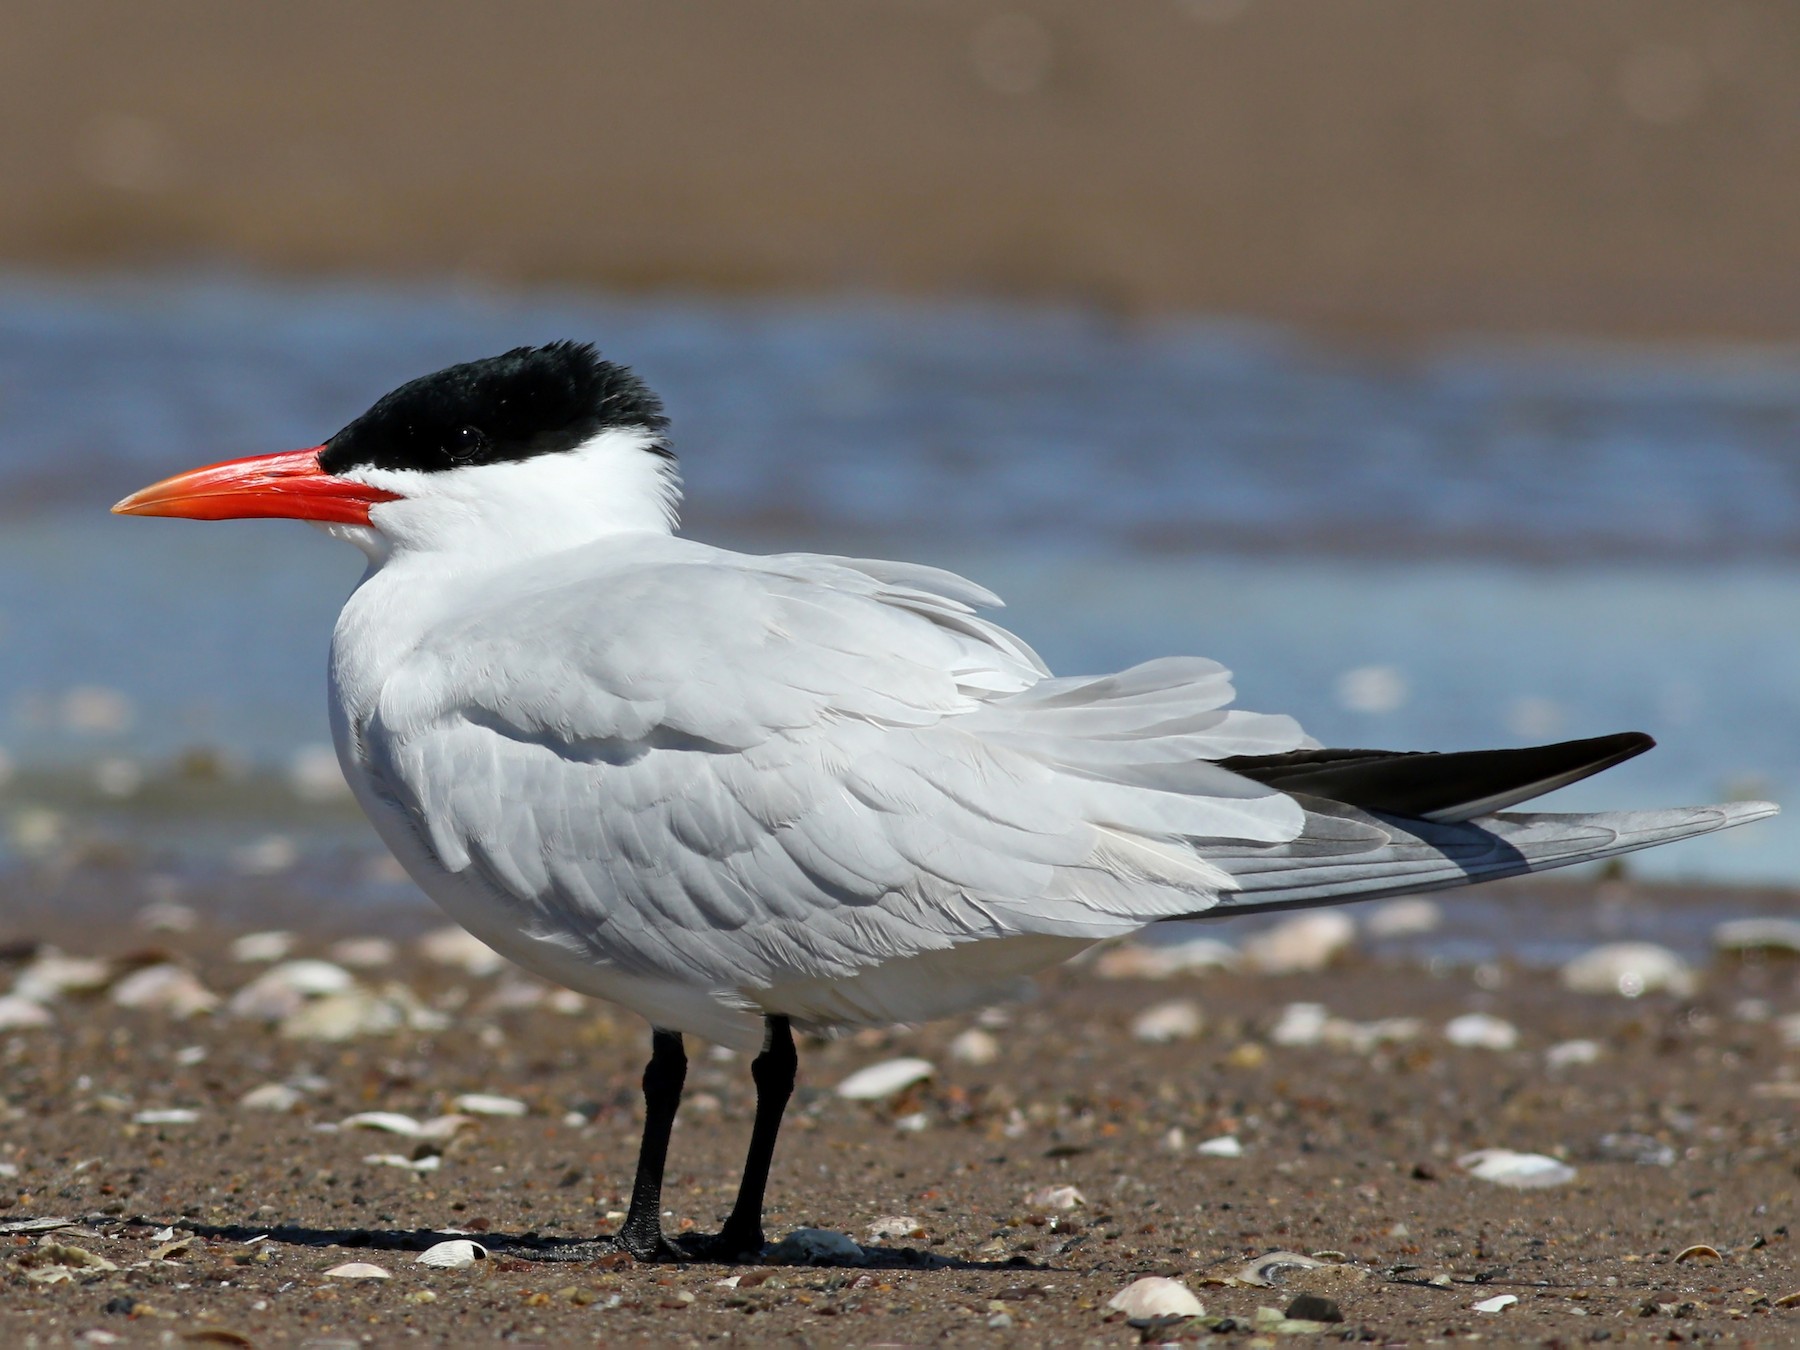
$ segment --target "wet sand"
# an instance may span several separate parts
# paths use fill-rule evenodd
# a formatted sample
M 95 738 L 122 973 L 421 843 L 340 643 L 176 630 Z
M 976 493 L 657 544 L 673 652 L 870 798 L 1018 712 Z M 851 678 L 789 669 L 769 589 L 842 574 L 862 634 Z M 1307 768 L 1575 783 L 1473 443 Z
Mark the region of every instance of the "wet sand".
M 1800 1288 L 1794 1245 L 1800 1049 L 1782 1042 L 1800 997 L 1795 961 L 1713 959 L 1692 995 L 1577 996 L 1548 971 L 1346 959 L 1317 974 L 1105 978 L 1096 964 L 1056 972 L 1039 1002 L 983 1022 L 999 1058 L 964 1063 L 951 1044 L 981 1019 L 802 1045 L 801 1082 L 772 1177 L 771 1239 L 802 1225 L 838 1230 L 865 1245 L 864 1266 L 639 1267 L 625 1260 L 549 1263 L 559 1245 L 607 1229 L 624 1205 L 641 1120 L 637 1084 L 648 1037 L 634 1017 L 552 992 L 509 969 L 480 974 L 423 959 L 417 939 L 439 922 L 423 908 L 361 923 L 278 881 L 238 886 L 232 919 L 299 930 L 288 957 L 329 957 L 335 940 L 379 929 L 397 945 L 393 962 L 352 971 L 371 990 L 402 986 L 425 1029 L 308 1041 L 222 1009 L 180 1020 L 154 1009 L 118 1007 L 104 990 L 51 1002 L 52 1026 L 5 1032 L 0 1232 L 7 1233 L 0 1338 L 7 1345 L 219 1343 L 260 1345 L 637 1343 L 1123 1345 L 1176 1339 L 1259 1345 L 1257 1316 L 1313 1289 L 1342 1310 L 1327 1336 L 1411 1344 L 1476 1336 L 1513 1343 L 1792 1342 L 1800 1307 L 1776 1305 Z M 92 903 L 47 903 L 51 882 L 9 882 L 7 970 L 15 977 L 52 941 L 70 955 L 128 957 L 105 975 L 169 958 L 227 997 L 269 968 L 235 957 L 209 893 L 188 895 L 200 918 L 189 931 L 150 931 Z M 690 1042 L 693 1061 L 665 1197 L 671 1229 L 711 1229 L 729 1206 L 752 1111 L 747 1062 Z M 1280 1044 L 1271 1032 L 1293 1002 L 1317 1003 L 1348 1019 L 1419 1018 L 1419 1034 L 1364 1050 Z M 445 1143 L 335 1126 L 359 1111 L 447 1114 L 468 1091 L 516 1098 L 526 1115 L 477 1117 Z M 1146 1273 L 1177 1277 L 1205 1302 L 1205 1321 L 1136 1327 L 1104 1306 L 1116 1291 Z M 1577 1169 L 1568 1185 L 1514 1191 L 1471 1177 L 1457 1159 L 1493 1146 L 1556 1155 Z M 842 1100 L 832 1089 L 855 1069 L 916 1054 L 938 1074 L 881 1102 Z M 1199 1003 L 1205 1024 L 1192 1038 L 1146 1045 L 1130 1029 L 1144 1010 L 1178 998 Z M 1520 1037 L 1509 1051 L 1452 1046 L 1443 1023 L 1475 1010 L 1511 1021 Z M 1260 1288 L 1235 1279 L 1247 1261 L 1277 1249 L 1321 1255 L 1329 1266 Z M 1769 898 L 1660 888 L 1655 900 L 1723 916 L 1769 910 Z M 414 1256 L 457 1229 L 492 1253 L 470 1270 L 429 1270 Z M 291 1110 L 251 1110 L 239 1100 L 274 1082 L 296 1086 Z M 1546 1051 L 1573 1038 L 1594 1041 L 1597 1059 L 1551 1068 Z M 1030 1191 L 1075 1186 L 1085 1202 L 1063 1211 L 1026 1202 Z M 138 878 L 100 876 L 117 906 L 141 903 Z M 350 1261 L 379 1264 L 392 1278 L 348 1281 L 326 1273 Z M 1242 1157 L 1202 1156 L 1199 1143 L 1231 1135 Z M 424 1171 L 366 1160 L 380 1154 L 441 1161 Z M 1472 1306 L 1503 1294 L 1518 1302 L 1494 1314 Z M 870 1237 L 871 1224 L 898 1217 L 897 1236 Z M 139 1113 L 191 1110 L 186 1124 Z M 112 1264 L 83 1269 L 74 1247 Z

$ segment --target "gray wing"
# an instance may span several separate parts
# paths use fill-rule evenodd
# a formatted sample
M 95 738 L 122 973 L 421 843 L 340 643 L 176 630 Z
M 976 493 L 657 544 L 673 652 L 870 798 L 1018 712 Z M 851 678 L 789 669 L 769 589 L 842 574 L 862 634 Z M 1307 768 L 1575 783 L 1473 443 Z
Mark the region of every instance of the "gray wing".
M 438 630 L 386 684 L 366 739 L 371 774 L 421 825 L 444 868 L 481 879 L 524 927 L 555 934 L 630 972 L 724 990 L 833 978 L 986 939 L 1030 937 L 1092 941 L 1210 905 L 1231 879 L 1202 856 L 1215 843 L 1265 847 L 1295 839 L 1305 818 L 1294 799 L 1211 763 L 1228 755 L 1281 753 L 1309 743 L 1291 719 L 1232 710 L 1227 672 L 1203 659 L 1166 659 L 1098 680 L 1051 679 L 1030 649 L 974 610 L 993 596 L 931 568 L 812 557 L 755 559 L 698 551 L 690 561 L 611 565 L 598 574 L 493 596 L 462 621 Z

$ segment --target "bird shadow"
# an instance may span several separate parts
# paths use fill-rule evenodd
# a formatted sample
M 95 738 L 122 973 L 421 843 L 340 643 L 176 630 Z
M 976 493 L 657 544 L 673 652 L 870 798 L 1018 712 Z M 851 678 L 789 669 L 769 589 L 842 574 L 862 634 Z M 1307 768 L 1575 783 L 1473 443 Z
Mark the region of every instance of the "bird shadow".
M 462 1240 L 477 1242 L 491 1256 L 542 1263 L 593 1264 L 620 1269 L 637 1263 L 625 1254 L 606 1249 L 594 1238 L 550 1237 L 535 1232 L 505 1233 L 421 1229 L 321 1228 L 295 1224 L 261 1226 L 208 1224 L 182 1219 L 173 1226 L 211 1241 L 270 1242 L 286 1245 L 419 1253 L 443 1241 Z M 796 1268 L 833 1268 L 867 1270 L 948 1270 L 1004 1272 L 1049 1272 L 1058 1268 L 1019 1254 L 1002 1261 L 980 1261 L 954 1257 L 913 1247 L 874 1245 L 860 1247 L 861 1259 L 824 1257 L 794 1264 Z M 753 1268 L 770 1264 L 760 1259 L 738 1261 L 698 1257 L 671 1264 Z

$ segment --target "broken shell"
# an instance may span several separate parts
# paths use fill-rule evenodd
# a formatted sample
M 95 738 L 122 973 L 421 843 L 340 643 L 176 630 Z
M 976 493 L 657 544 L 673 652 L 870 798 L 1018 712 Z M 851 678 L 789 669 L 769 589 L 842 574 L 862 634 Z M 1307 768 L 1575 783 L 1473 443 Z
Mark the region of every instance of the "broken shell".
M 472 1117 L 456 1114 L 440 1116 L 424 1122 L 400 1113 L 378 1111 L 358 1113 L 340 1122 L 339 1128 L 358 1128 L 379 1130 L 412 1138 L 435 1140 L 447 1139 L 472 1122 Z
M 119 1269 L 114 1263 L 88 1250 L 45 1237 L 36 1246 L 18 1255 L 15 1259 L 20 1266 L 28 1268 L 60 1267 L 69 1269 L 111 1271 Z
M 456 1239 L 437 1243 L 415 1257 L 415 1264 L 447 1269 L 465 1268 L 487 1258 L 488 1252 L 481 1244 L 465 1239 Z
M 504 1096 L 475 1093 L 467 1093 L 456 1097 L 452 1104 L 457 1110 L 471 1115 L 499 1117 L 515 1117 L 527 1114 L 528 1108 L 525 1102 Z
M 296 944 L 296 935 L 288 931 L 266 931 L 243 935 L 232 942 L 228 948 L 231 959 L 244 963 L 266 964 L 281 961 L 288 956 Z
M 1078 1188 L 1067 1185 L 1042 1187 L 1029 1192 L 1024 1197 L 1025 1204 L 1033 1210 L 1046 1211 L 1066 1211 L 1086 1204 L 1086 1198 Z
M 979 1028 L 970 1028 L 956 1036 L 949 1044 L 948 1052 L 952 1060 L 959 1063 L 976 1066 L 984 1066 L 997 1062 L 1001 1053 L 1000 1042 L 990 1033 Z
M 1243 1157 L 1244 1149 L 1240 1141 L 1234 1136 L 1227 1135 L 1206 1140 L 1196 1146 L 1195 1152 L 1200 1155 L 1227 1158 Z
M 1315 1258 L 1291 1251 L 1277 1250 L 1265 1254 L 1242 1266 L 1233 1277 L 1240 1283 L 1260 1287 L 1269 1287 L 1281 1283 L 1289 1272 L 1322 1268 L 1327 1263 Z
M 1194 1293 L 1178 1281 L 1159 1276 L 1146 1276 L 1118 1291 L 1106 1304 L 1107 1308 L 1121 1312 L 1130 1318 L 1199 1317 L 1206 1315 L 1204 1306 Z
M 1674 1257 L 1674 1263 L 1679 1264 L 1691 1260 L 1700 1259 L 1714 1261 L 1718 1261 L 1723 1259 L 1720 1252 L 1712 1246 L 1707 1244 L 1694 1244 L 1684 1249 Z
M 162 963 L 142 968 L 124 977 L 111 989 L 111 1001 L 117 1006 L 164 1012 L 178 1020 L 213 1010 L 221 1001 L 219 996 L 206 988 L 190 971 L 171 963 Z
M 441 1155 L 431 1154 L 415 1158 L 399 1154 L 388 1153 L 367 1155 L 363 1159 L 364 1164 L 396 1167 L 422 1173 L 437 1170 L 442 1164 Z
M 391 1279 L 390 1272 L 379 1266 L 364 1262 L 351 1262 L 333 1268 L 324 1272 L 326 1278 L 352 1279 Z
M 863 1265 L 867 1259 L 861 1247 L 846 1235 L 835 1231 L 802 1227 L 794 1230 L 786 1237 L 763 1253 L 763 1259 L 772 1264 L 799 1265 Z
M 1502 1294 L 1471 1305 L 1473 1311 L 1488 1313 L 1497 1313 L 1515 1304 L 1519 1301 L 1516 1295 Z
M 1322 1039 L 1328 1018 L 1328 1012 L 1324 1005 L 1315 1003 L 1292 1003 L 1285 1007 L 1279 1020 L 1269 1034 L 1269 1039 L 1278 1045 L 1294 1047 L 1315 1045 Z
M 1472 1176 L 1491 1183 L 1517 1189 L 1532 1189 L 1560 1185 L 1574 1180 L 1577 1174 L 1575 1169 L 1554 1158 L 1544 1155 L 1495 1148 L 1475 1151 L 1459 1158 L 1456 1163 Z
M 1696 986 L 1694 974 L 1677 954 L 1667 948 L 1648 943 L 1622 942 L 1597 947 L 1572 960 L 1561 970 L 1564 985 L 1576 992 L 1620 995 L 1629 998 L 1663 990 L 1682 996 L 1692 995 Z
M 1152 1006 L 1132 1020 L 1131 1033 L 1135 1040 L 1152 1044 L 1165 1044 L 1198 1036 L 1204 1025 L 1204 1016 L 1199 1006 L 1191 1000 L 1173 1000 Z
M 870 1239 L 876 1241 L 924 1237 L 924 1226 L 921 1219 L 911 1216 L 885 1216 L 872 1222 L 866 1230 Z
M 459 967 L 472 976 L 483 977 L 497 972 L 508 964 L 503 956 L 460 927 L 449 926 L 435 930 L 418 940 L 418 950 L 422 956 L 433 963 Z
M 935 1068 L 928 1060 L 907 1057 L 890 1060 L 853 1072 L 836 1087 L 837 1095 L 845 1099 L 871 1101 L 890 1097 L 915 1084 L 930 1078 L 935 1074 Z
M 0 1032 L 48 1026 L 54 1020 L 52 1014 L 38 1002 L 20 996 L 9 994 L 0 997 Z
M 1481 1012 L 1471 1012 L 1452 1019 L 1444 1028 L 1444 1037 L 1453 1044 L 1465 1048 L 1480 1048 L 1503 1051 L 1515 1048 L 1520 1034 L 1514 1025 L 1500 1018 Z
M 241 1109 L 282 1113 L 290 1111 L 302 1100 L 302 1095 L 296 1088 L 284 1083 L 268 1083 L 251 1090 L 240 1097 L 237 1104 Z
M 1324 910 L 1287 919 L 1245 940 L 1242 949 L 1244 957 L 1252 967 L 1266 974 L 1292 974 L 1316 972 L 1325 968 L 1350 945 L 1355 935 L 1355 922 L 1347 915 L 1335 910 Z
M 133 1123 L 141 1125 L 160 1125 L 189 1124 L 197 1122 L 201 1117 L 197 1111 L 185 1108 L 170 1108 L 166 1109 L 149 1109 L 136 1112 L 132 1118 Z

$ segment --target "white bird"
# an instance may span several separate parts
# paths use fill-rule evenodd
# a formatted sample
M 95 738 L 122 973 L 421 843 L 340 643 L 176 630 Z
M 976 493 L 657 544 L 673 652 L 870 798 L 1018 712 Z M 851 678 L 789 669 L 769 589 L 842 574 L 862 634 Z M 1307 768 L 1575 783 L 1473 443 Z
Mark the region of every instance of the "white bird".
M 362 548 L 369 566 L 337 622 L 330 655 L 330 716 L 343 771 L 377 830 L 418 884 L 467 930 L 530 971 L 641 1013 L 653 1027 L 645 1132 L 628 1216 L 611 1243 L 644 1259 L 752 1257 L 761 1250 L 764 1184 L 797 1064 L 791 1032 L 923 1021 L 1005 998 L 1031 973 L 1162 920 L 1311 905 L 1436 889 L 1599 858 L 1758 819 L 1776 810 L 1762 803 L 1591 815 L 1507 814 L 1504 809 L 1640 753 L 1652 742 L 1635 733 L 1547 747 L 1440 755 L 1320 749 L 1291 718 L 1232 709 L 1228 671 L 1203 658 L 1166 658 L 1100 677 L 1054 678 L 1027 644 L 979 612 L 1000 602 L 981 586 L 929 566 L 803 554 L 744 556 L 675 535 L 679 484 L 661 403 L 633 373 L 580 344 L 554 343 L 448 368 L 393 390 L 322 446 L 203 467 L 148 487 L 113 508 L 132 515 L 302 518 Z M 677 1248 L 660 1231 L 660 1181 L 686 1066 L 682 1032 L 762 1050 L 751 1067 L 759 1096 L 743 1185 L 721 1233 Z

